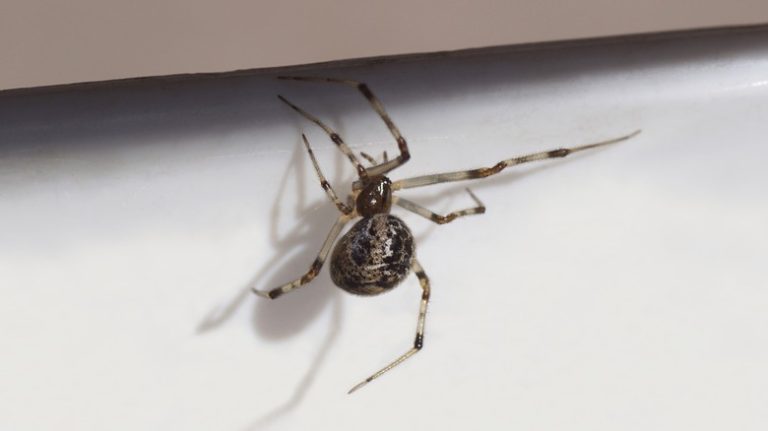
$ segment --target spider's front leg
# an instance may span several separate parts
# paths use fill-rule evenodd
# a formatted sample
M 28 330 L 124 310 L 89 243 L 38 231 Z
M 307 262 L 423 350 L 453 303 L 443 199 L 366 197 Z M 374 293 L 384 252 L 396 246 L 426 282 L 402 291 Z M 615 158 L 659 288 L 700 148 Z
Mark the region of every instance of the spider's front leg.
M 371 177 L 385 174 L 407 162 L 410 158 L 410 154 L 407 143 L 405 139 L 386 111 L 383 105 L 366 84 L 358 81 L 342 79 L 319 77 L 279 76 L 278 79 L 314 82 L 320 82 L 342 84 L 355 88 L 363 95 L 385 124 L 396 141 L 400 154 L 394 159 L 390 160 L 386 160 L 380 164 L 367 169 L 367 174 Z M 292 105 L 292 107 L 303 115 L 322 127 L 330 134 L 331 133 L 327 127 L 321 124 L 319 120 L 310 117 L 300 111 Z
M 639 134 L 641 130 L 637 130 L 631 134 L 605 141 L 567 148 L 563 148 L 535 153 L 503 160 L 490 167 L 428 175 L 414 177 L 396 181 L 392 185 L 392 191 L 403 189 L 421 187 L 441 183 L 477 179 L 484 178 L 496 174 L 509 167 L 531 162 L 555 158 L 562 158 L 574 153 L 613 144 L 627 140 Z
M 286 99 L 286 98 L 278 94 L 278 98 L 285 103 L 295 111 L 322 128 L 330 138 L 355 167 L 360 178 L 368 178 L 368 173 L 363 165 L 357 158 L 349 147 L 337 133 L 318 118 L 299 107 Z
M 355 210 L 349 205 L 345 204 L 339 199 L 331 185 L 326 179 L 318 163 L 313 151 L 305 134 L 302 134 L 302 138 L 309 156 L 312 162 L 322 188 L 325 190 L 329 198 L 337 207 L 342 214 L 350 214 Z

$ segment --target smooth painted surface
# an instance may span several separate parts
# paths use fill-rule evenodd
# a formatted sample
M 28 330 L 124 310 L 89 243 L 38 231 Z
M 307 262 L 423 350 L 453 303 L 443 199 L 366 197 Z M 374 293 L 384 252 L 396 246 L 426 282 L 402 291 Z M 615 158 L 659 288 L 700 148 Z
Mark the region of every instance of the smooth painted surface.
M 515 155 L 610 138 L 642 128 L 644 132 L 630 142 L 568 159 L 517 168 L 486 181 L 410 191 L 402 195 L 442 213 L 472 205 L 462 188 L 469 184 L 488 207 L 488 213 L 439 226 L 398 210 L 417 236 L 419 259 L 434 284 L 424 350 L 400 368 L 349 397 L 346 390 L 410 346 L 415 328 L 420 288 L 414 276 L 392 292 L 376 298 L 355 298 L 333 287 L 325 269 L 313 284 L 271 303 L 248 293 L 249 286 L 273 287 L 300 275 L 309 266 L 337 213 L 322 191 L 299 139 L 306 131 L 327 175 L 340 194 L 347 190 L 353 171 L 320 130 L 295 115 L 274 97 L 279 92 L 329 122 L 360 152 L 397 151 L 386 129 L 357 93 L 342 87 L 275 81 L 272 76 L 133 82 L 118 88 L 98 87 L 0 95 L 0 428 L 12 430 L 261 429 L 495 429 L 646 430 L 650 429 L 763 430 L 768 422 L 768 313 L 766 168 L 768 124 L 768 32 L 482 55 L 374 65 L 342 70 L 316 70 L 317 74 L 362 79 L 370 84 L 410 142 L 413 159 L 392 178 L 489 165 Z
M 16 88 L 186 73 L 219 72 L 391 55 L 432 52 L 514 44 L 713 27 L 768 23 L 768 4 L 763 0 L 734 0 L 727 2 L 712 0 L 583 0 L 576 2 L 553 0 L 478 0 L 470 2 L 435 0 L 389 0 L 385 2 L 338 0 L 317 2 L 308 0 L 227 0 L 214 2 L 194 0 L 138 0 L 123 2 L 91 0 L 46 1 L 4 0 L 0 7 L 0 89 Z

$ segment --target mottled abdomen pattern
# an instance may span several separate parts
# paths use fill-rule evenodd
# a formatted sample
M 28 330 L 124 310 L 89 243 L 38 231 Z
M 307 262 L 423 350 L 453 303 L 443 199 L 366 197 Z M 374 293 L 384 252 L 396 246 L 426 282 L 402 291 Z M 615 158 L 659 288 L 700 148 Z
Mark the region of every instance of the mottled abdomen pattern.
M 362 295 L 375 295 L 395 287 L 409 274 L 415 251 L 414 240 L 411 232 L 402 220 L 390 214 L 377 214 L 360 220 L 339 240 L 334 249 L 331 260 L 331 276 L 334 284 L 351 293 Z

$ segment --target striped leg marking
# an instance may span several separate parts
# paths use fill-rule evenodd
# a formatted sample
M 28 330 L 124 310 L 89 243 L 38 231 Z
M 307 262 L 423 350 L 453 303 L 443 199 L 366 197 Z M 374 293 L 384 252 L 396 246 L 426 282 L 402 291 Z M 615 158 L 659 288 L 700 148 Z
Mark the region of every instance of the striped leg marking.
M 362 164 L 343 140 L 336 132 L 313 115 L 300 108 L 279 94 L 278 98 L 294 110 L 323 129 L 328 134 L 330 138 L 355 167 L 360 178 L 368 178 L 368 173 Z
M 374 167 L 377 163 L 374 157 L 364 152 L 360 152 L 361 156 L 367 160 Z M 384 151 L 382 157 L 384 162 L 388 162 L 388 156 L 386 151 Z
M 477 205 L 476 207 L 469 208 L 451 212 L 445 215 L 441 215 L 413 202 L 400 197 L 395 197 L 394 203 L 406 209 L 430 220 L 438 224 L 446 224 L 460 217 L 477 214 L 484 214 L 486 209 L 484 205 L 471 190 L 467 188 L 466 190 Z
M 407 162 L 410 158 L 410 154 L 407 143 L 397 127 L 391 119 L 382 104 L 365 83 L 351 80 L 317 77 L 279 76 L 278 79 L 314 82 L 335 83 L 347 85 L 357 89 L 368 101 L 372 107 L 384 122 L 397 143 L 400 153 L 395 159 L 384 162 L 368 169 L 368 175 L 373 176 L 382 175 L 394 169 Z
M 419 187 L 440 183 L 475 179 L 484 178 L 496 174 L 509 167 L 530 162 L 554 158 L 561 158 L 573 153 L 608 145 L 624 141 L 633 137 L 640 133 L 640 129 L 631 134 L 610 140 L 574 147 L 568 148 L 563 148 L 526 155 L 504 160 L 491 167 L 421 176 L 409 178 L 397 181 L 392 184 L 392 191 L 396 190 Z
M 326 239 L 323 244 L 319 253 L 315 260 L 311 265 L 308 271 L 301 277 L 291 282 L 268 291 L 257 290 L 254 286 L 252 290 L 258 295 L 270 299 L 275 299 L 293 290 L 306 284 L 315 278 L 320 271 L 328 255 L 335 240 L 340 233 L 343 227 L 351 218 L 349 215 L 342 215 L 337 220 L 331 229 Z
M 422 294 L 421 298 L 415 339 L 412 348 L 389 364 L 353 387 L 348 392 L 349 395 L 389 371 L 409 358 L 419 351 L 423 346 L 425 322 L 428 304 L 430 296 L 430 285 L 428 277 L 419 263 L 414 259 L 412 263 L 412 269 L 418 278 L 422 289 Z
M 302 138 L 310 158 L 313 164 L 321 185 L 331 200 L 337 207 L 342 214 L 350 214 L 353 212 L 353 208 L 343 203 L 338 197 L 330 184 L 324 176 L 311 148 L 311 147 L 306 137 L 303 133 Z

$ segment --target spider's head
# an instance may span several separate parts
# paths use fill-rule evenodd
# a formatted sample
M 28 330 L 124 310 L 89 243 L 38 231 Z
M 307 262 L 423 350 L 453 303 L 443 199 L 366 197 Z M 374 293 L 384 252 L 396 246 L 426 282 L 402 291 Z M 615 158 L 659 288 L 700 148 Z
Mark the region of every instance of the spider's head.
M 357 213 L 364 217 L 369 217 L 376 214 L 389 212 L 392 204 L 392 199 L 391 180 L 384 175 L 369 178 L 364 181 L 362 188 L 357 196 L 355 204 Z

